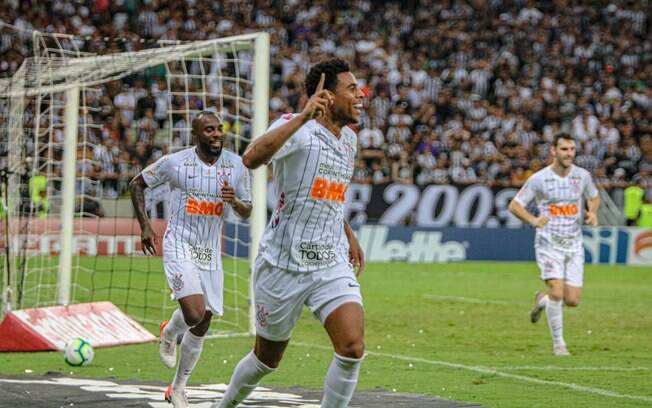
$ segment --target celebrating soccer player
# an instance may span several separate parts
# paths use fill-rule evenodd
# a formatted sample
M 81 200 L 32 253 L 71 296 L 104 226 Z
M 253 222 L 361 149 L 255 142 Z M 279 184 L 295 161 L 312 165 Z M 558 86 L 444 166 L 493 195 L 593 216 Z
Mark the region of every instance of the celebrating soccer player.
M 353 173 L 356 150 L 356 136 L 348 126 L 359 121 L 363 103 L 363 94 L 347 63 L 339 59 L 331 59 L 315 65 L 308 73 L 305 84 L 309 99 L 302 113 L 285 115 L 272 124 L 266 133 L 249 146 L 243 156 L 243 163 L 251 169 L 272 161 L 273 165 L 273 178 L 278 204 L 265 230 L 254 267 L 254 298 L 256 310 L 256 337 L 254 349 L 238 363 L 219 407 L 235 407 L 249 395 L 264 376 L 274 371 L 279 364 L 304 305 L 321 321 L 333 344 L 334 355 L 325 379 L 321 407 L 346 407 L 355 390 L 364 350 L 363 337 L 363 310 L 360 290 L 354 269 L 360 272 L 364 267 L 363 253 L 351 229 L 342 217 L 345 194 Z
M 572 137 L 564 132 L 554 137 L 551 149 L 553 163 L 530 177 L 509 205 L 509 210 L 522 220 L 536 228 L 535 249 L 536 260 L 541 272 L 541 279 L 545 281 L 548 288 L 547 294 L 538 291 L 535 296 L 535 303 L 529 317 L 533 323 L 538 321 L 543 310 L 545 309 L 553 342 L 553 353 L 558 356 L 570 356 L 563 335 L 563 319 L 562 308 L 563 304 L 573 307 L 579 305 L 583 282 L 584 254 L 581 227 L 581 219 L 583 210 L 583 196 L 588 198 L 588 209 L 585 215 L 586 224 L 597 226 L 597 213 L 600 203 L 598 192 L 588 171 L 573 164 L 576 152 L 576 144 Z M 525 208 L 534 198 L 537 203 L 539 213 L 536 217 L 529 213 Z
M 224 135 L 221 119 L 214 112 L 202 111 L 192 121 L 192 130 L 195 146 L 161 158 L 145 169 L 131 181 L 130 186 L 134 208 L 141 228 L 142 247 L 145 254 L 156 254 L 158 238 L 151 226 L 145 210 L 144 189 L 164 183 L 169 183 L 171 215 L 163 240 L 163 252 L 164 268 L 169 286 L 180 307 L 174 311 L 170 320 L 161 324 L 160 341 L 160 356 L 164 364 L 171 368 L 176 365 L 176 337 L 183 334 L 175 379 L 165 392 L 165 397 L 175 408 L 188 406 L 184 391 L 187 381 L 199 358 L 203 346 L 203 342 L 213 314 L 219 315 L 223 314 L 223 275 L 221 257 L 221 235 L 224 213 L 229 205 L 241 218 L 248 218 L 251 212 L 250 185 L 248 172 L 238 155 L 223 149 Z

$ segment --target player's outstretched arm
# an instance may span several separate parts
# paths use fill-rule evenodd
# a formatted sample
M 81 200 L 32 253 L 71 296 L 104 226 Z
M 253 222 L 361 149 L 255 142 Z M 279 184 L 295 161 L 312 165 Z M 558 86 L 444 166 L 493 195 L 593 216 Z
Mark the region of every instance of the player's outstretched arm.
M 597 214 L 600 204 L 600 198 L 598 194 L 596 196 L 588 200 L 588 209 L 585 218 L 585 222 L 589 225 L 594 227 L 598 225 L 598 219 Z
M 273 156 L 298 129 L 308 121 L 324 114 L 327 108 L 332 102 L 332 97 L 329 91 L 323 89 L 325 78 L 323 73 L 314 95 L 312 95 L 302 112 L 283 124 L 270 130 L 254 141 L 247 148 L 242 157 L 243 162 L 246 167 L 253 169 L 269 162 Z
M 141 240 L 143 252 L 147 255 L 149 254 L 154 255 L 157 253 L 156 248 L 158 238 L 152 228 L 146 212 L 144 190 L 148 187 L 141 174 L 139 174 L 131 180 L 129 185 L 132 203 L 141 229 Z
M 548 222 L 548 218 L 544 216 L 535 217 L 531 214 L 519 203 L 515 200 L 512 200 L 509 205 L 508 210 L 513 214 L 524 222 L 536 228 L 544 227 Z

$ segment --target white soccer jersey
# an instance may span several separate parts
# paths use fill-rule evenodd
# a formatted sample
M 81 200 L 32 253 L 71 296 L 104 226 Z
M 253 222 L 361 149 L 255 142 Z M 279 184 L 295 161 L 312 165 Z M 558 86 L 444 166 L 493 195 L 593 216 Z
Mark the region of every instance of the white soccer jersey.
M 518 203 L 525 207 L 535 198 L 540 214 L 550 219 L 544 227 L 536 229 L 535 247 L 539 248 L 552 247 L 565 251 L 580 251 L 582 247 L 582 235 L 581 231 L 583 207 L 583 197 L 592 198 L 598 196 L 598 191 L 588 171 L 580 167 L 573 165 L 569 174 L 565 177 L 561 177 L 554 172 L 551 166 L 545 168 L 532 175 L 514 198 Z
M 311 272 L 348 261 L 348 242 L 343 229 L 343 209 L 345 194 L 352 177 L 356 150 L 356 135 L 349 127 L 343 127 L 339 139 L 314 119 L 304 124 L 273 156 L 273 182 L 278 202 L 261 240 L 260 255 L 273 266 L 291 271 Z M 288 113 L 270 125 L 270 130 L 290 120 L 294 116 Z
M 203 269 L 221 269 L 221 238 L 224 213 L 228 205 L 221 200 L 221 189 L 225 182 L 234 187 L 236 196 L 243 201 L 251 202 L 249 173 L 239 156 L 227 150 L 222 150 L 219 158 L 212 166 L 206 165 L 197 155 L 194 147 L 162 157 L 142 171 L 142 175 L 149 188 L 167 182 L 170 187 L 170 218 L 164 235 L 163 248 L 164 259 L 189 259 L 197 266 Z

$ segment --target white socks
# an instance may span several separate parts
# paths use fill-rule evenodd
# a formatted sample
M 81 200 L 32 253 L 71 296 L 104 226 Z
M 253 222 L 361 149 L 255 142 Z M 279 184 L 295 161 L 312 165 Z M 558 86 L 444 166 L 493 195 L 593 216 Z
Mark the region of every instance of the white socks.
M 180 308 L 177 308 L 173 313 L 168 323 L 163 331 L 163 335 L 168 339 L 174 340 L 176 345 L 176 340 L 178 335 L 185 333 L 190 327 L 186 323 L 184 319 L 183 314 Z
M 324 393 L 321 408 L 347 408 L 356 387 L 362 359 L 356 359 L 344 357 L 335 354 L 328 371 L 324 385 Z M 253 391 L 264 376 L 275 371 L 258 360 L 254 353 L 250 352 L 237 364 L 227 389 L 221 402 L 212 406 L 218 408 L 234 408 L 240 403 Z
M 324 391 L 321 408 L 346 408 L 352 397 L 357 384 L 362 359 L 356 359 L 341 356 L 335 353 L 324 382 Z
M 258 359 L 252 351 L 243 358 L 236 366 L 228 387 L 220 404 L 214 406 L 221 408 L 234 408 L 240 403 L 253 391 L 264 376 L 275 371 L 258 360 Z
M 188 379 L 196 364 L 200 356 L 203 347 L 204 337 L 197 336 L 188 330 L 184 335 L 181 345 L 180 355 L 175 378 L 173 382 L 173 389 L 182 389 L 186 386 Z
M 549 299 L 546 305 L 546 312 L 548 323 L 553 341 L 554 345 L 566 345 L 563 337 L 563 300 L 556 301 L 552 299 Z

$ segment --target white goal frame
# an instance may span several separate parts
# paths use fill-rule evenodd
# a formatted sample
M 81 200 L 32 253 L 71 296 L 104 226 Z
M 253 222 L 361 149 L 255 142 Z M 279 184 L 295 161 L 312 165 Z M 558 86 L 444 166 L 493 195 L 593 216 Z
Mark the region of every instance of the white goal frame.
M 66 55 L 47 57 L 40 55 L 27 59 L 12 79 L 0 79 L 0 97 L 10 100 L 11 110 L 8 120 L 8 133 L 10 141 L 22 138 L 23 131 L 19 109 L 23 104 L 23 98 L 58 92 L 65 92 L 62 186 L 60 245 L 61 251 L 59 258 L 57 281 L 57 304 L 68 305 L 71 300 L 73 246 L 75 206 L 76 158 L 80 104 L 80 89 L 125 77 L 135 72 L 190 56 L 209 55 L 219 49 L 233 49 L 233 44 L 253 43 L 254 56 L 251 134 L 251 141 L 262 135 L 268 126 L 268 112 L 270 64 L 270 38 L 268 33 L 261 32 L 235 36 L 173 45 L 139 51 L 97 56 L 86 56 L 79 53 L 75 56 Z M 258 247 L 267 219 L 266 197 L 267 181 L 266 165 L 252 171 L 252 211 L 250 219 L 249 270 L 253 265 L 258 251 Z M 249 333 L 254 333 L 254 306 L 252 300 L 252 284 L 249 278 Z M 7 286 L 0 310 L 3 314 L 11 309 L 11 286 Z M 35 48 L 38 48 L 38 32 L 34 32 Z M 7 274 L 7 265 L 3 265 L 3 279 Z M 7 208 L 7 217 L 11 214 Z

